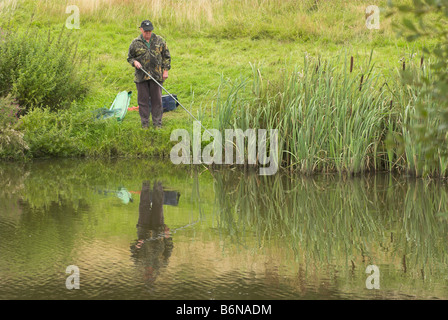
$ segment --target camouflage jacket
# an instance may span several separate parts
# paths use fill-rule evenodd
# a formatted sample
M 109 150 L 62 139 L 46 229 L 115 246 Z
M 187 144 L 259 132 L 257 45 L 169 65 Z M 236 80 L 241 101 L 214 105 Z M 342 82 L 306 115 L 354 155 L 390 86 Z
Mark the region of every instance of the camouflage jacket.
M 127 61 L 133 66 L 135 59 L 141 63 L 143 69 L 149 73 L 156 80 L 160 82 L 163 81 L 162 76 L 164 70 L 170 70 L 171 57 L 166 43 L 163 38 L 152 33 L 150 40 L 150 48 L 149 50 L 147 44 L 142 35 L 133 40 L 129 48 Z M 138 83 L 149 79 L 149 77 L 142 71 L 135 68 L 135 75 L 134 82 Z

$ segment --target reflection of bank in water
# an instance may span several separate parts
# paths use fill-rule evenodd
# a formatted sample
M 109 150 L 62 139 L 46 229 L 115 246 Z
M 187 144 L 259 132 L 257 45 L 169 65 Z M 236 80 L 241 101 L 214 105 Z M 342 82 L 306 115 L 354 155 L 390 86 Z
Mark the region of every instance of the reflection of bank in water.
M 156 181 L 151 189 L 151 185 L 149 181 L 144 181 L 142 185 L 142 189 L 140 193 L 139 216 L 137 226 L 137 234 L 138 238 L 135 243 L 131 246 L 131 254 L 138 269 L 143 272 L 143 278 L 146 284 L 153 284 L 162 268 L 166 267 L 173 248 L 173 243 L 170 230 L 164 221 L 163 205 L 177 205 L 180 197 L 180 193 L 173 191 L 164 191 L 161 181 Z

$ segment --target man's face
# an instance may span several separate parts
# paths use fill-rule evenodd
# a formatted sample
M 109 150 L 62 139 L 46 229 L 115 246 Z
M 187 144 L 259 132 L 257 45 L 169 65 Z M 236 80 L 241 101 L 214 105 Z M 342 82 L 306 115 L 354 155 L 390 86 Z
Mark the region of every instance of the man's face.
M 152 31 L 146 31 L 142 29 L 144 28 L 140 28 L 141 34 L 142 32 L 143 38 L 147 41 L 149 41 L 151 37 L 152 33 Z

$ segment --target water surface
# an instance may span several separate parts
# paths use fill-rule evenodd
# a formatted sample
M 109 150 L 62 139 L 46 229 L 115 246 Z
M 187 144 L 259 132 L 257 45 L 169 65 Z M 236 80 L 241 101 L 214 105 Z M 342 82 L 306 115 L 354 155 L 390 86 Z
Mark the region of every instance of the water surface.
M 277 175 L 269 177 L 232 170 L 209 171 L 202 167 L 178 167 L 167 163 L 144 160 L 95 161 L 89 160 L 43 160 L 25 164 L 0 163 L 0 299 L 446 299 L 448 295 L 447 237 L 448 187 L 444 182 L 381 174 L 350 178 L 331 175 L 320 175 L 312 177 Z M 80 289 L 68 290 L 66 268 L 73 265 L 80 269 Z M 376 265 L 380 272 L 379 289 L 368 289 L 366 267 Z

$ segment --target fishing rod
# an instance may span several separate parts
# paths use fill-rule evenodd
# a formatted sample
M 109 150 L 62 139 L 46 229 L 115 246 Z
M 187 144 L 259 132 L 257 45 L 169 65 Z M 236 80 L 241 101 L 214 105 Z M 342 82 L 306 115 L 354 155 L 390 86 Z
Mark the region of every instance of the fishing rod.
M 167 90 L 156 80 L 147 72 L 142 68 L 139 69 L 141 70 L 148 76 L 160 87 L 166 92 L 167 92 L 169 96 L 175 100 L 188 114 L 199 123 L 204 130 L 210 134 L 210 136 L 214 136 L 213 135 L 209 130 L 205 128 L 199 120 L 191 114 L 191 112 L 186 109 L 171 93 Z
M 169 230 L 169 234 L 172 235 L 176 233 L 177 231 L 182 230 L 195 225 L 196 224 L 202 220 L 196 220 L 196 221 L 175 229 L 173 230 Z M 155 236 L 147 239 L 143 239 L 144 242 L 149 241 L 154 241 L 159 240 L 166 237 L 165 232 L 160 232 Z

